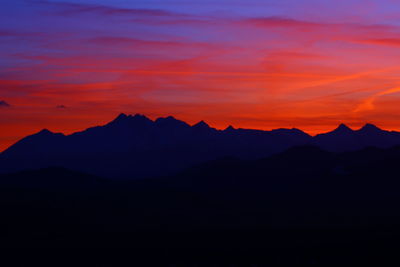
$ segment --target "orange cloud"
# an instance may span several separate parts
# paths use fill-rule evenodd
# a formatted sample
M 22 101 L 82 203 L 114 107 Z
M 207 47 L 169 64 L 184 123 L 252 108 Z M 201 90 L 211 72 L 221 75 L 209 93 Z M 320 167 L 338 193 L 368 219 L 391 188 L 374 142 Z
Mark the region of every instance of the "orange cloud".
M 361 104 L 359 104 L 357 108 L 353 111 L 356 112 L 361 112 L 374 110 L 375 108 L 374 101 L 375 103 L 376 99 L 382 96 L 388 95 L 400 92 L 400 87 L 396 87 L 394 88 L 393 88 L 379 92 L 363 100 Z

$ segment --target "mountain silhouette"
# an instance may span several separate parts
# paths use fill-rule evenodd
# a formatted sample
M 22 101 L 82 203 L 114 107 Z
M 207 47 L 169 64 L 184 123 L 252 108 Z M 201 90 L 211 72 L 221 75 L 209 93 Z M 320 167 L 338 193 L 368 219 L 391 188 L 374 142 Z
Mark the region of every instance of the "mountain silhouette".
M 204 162 L 221 158 L 232 157 L 243 159 L 254 159 L 266 157 L 286 150 L 291 147 L 307 145 L 314 145 L 328 151 L 340 152 L 357 150 L 371 146 L 385 148 L 400 144 L 400 133 L 382 130 L 371 124 L 367 124 L 359 130 L 353 130 L 343 124 L 333 131 L 313 137 L 298 129 L 279 129 L 267 131 L 228 127 L 224 130 L 218 130 L 209 126 L 206 122 L 200 121 L 192 126 L 171 116 L 159 118 L 154 121 L 141 114 L 127 115 L 122 113 L 112 121 L 102 126 L 97 126 L 69 135 L 54 133 L 46 129 L 22 139 L 0 154 L 0 172 L 4 173 L 29 169 L 36 169 L 56 166 L 84 172 L 105 177 L 133 179 L 172 174 L 184 169 Z
M 314 144 L 326 150 L 338 152 L 359 150 L 363 148 L 370 147 L 388 148 L 400 144 L 400 133 L 393 131 L 385 131 L 372 124 L 367 124 L 358 130 L 353 130 L 341 123 L 336 129 L 330 132 L 317 135 L 313 139 L 313 144 Z

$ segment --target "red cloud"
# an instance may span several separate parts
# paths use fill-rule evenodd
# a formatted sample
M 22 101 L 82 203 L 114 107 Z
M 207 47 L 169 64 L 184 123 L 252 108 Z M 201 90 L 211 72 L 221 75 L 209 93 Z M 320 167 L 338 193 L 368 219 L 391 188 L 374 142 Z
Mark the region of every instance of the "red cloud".
M 368 39 L 360 41 L 359 41 L 360 43 L 371 44 L 379 45 L 394 46 L 400 46 L 400 38 L 379 38 L 375 39 Z

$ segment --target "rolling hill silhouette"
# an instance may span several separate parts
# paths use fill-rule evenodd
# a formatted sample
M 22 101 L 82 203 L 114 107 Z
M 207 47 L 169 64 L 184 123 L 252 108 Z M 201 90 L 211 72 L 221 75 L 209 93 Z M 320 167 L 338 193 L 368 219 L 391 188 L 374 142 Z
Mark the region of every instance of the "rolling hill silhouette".
M 26 171 L 0 176 L 0 203 L 3 218 L 0 223 L 0 247 L 31 247 L 133 248 L 130 260 L 142 257 L 152 260 L 173 261 L 178 259 L 182 264 L 205 258 L 212 262 L 256 263 L 276 266 L 307 266 L 311 261 L 318 266 L 338 266 L 344 261 L 354 267 L 357 263 L 377 264 L 398 262 L 398 245 L 400 218 L 398 210 L 400 199 L 398 192 L 400 181 L 397 176 L 400 147 L 384 149 L 371 147 L 357 151 L 338 153 L 325 151 L 315 146 L 300 146 L 262 159 L 246 160 L 231 158 L 219 159 L 195 166 L 173 176 L 151 179 L 123 181 L 114 179 L 106 180 L 61 168 L 50 168 L 33 171 Z M 151 255 L 170 255 L 168 259 L 151 257 Z
M 191 126 L 184 122 L 171 117 L 159 118 L 154 121 L 140 114 L 132 115 L 121 114 L 107 125 L 94 127 L 69 135 L 51 132 L 45 129 L 35 134 L 22 139 L 0 154 L 0 172 L 4 173 L 28 169 L 35 169 L 56 166 L 108 177 L 125 178 L 134 179 L 173 174 L 180 170 L 208 161 L 226 157 L 236 157 L 242 159 L 256 159 L 282 152 L 291 147 L 306 145 L 315 145 L 325 150 L 338 152 L 358 150 L 370 146 L 385 148 L 400 144 L 400 133 L 382 130 L 371 124 L 367 124 L 362 128 L 355 131 L 342 124 L 334 131 L 318 135 L 313 137 L 297 129 L 280 129 L 269 131 L 242 129 L 235 129 L 231 126 L 223 130 L 218 130 L 211 127 L 203 121 Z

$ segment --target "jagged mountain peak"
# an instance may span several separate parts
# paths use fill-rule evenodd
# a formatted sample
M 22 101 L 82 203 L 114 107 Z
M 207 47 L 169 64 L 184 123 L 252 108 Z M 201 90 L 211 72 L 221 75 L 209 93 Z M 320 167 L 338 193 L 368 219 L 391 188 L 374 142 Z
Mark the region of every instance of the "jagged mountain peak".
M 178 122 L 183 122 L 179 120 L 172 116 L 168 116 L 166 117 L 160 117 L 155 120 L 156 123 L 163 123 L 176 122 L 180 121 Z
M 142 114 L 138 113 L 134 114 L 136 115 L 129 115 L 128 117 L 136 119 L 143 119 L 150 120 L 149 118 Z
M 233 131 L 236 129 L 231 125 L 230 125 L 223 131 Z
M 107 124 L 110 125 L 121 124 L 136 122 L 153 122 L 152 120 L 148 118 L 144 115 L 140 114 L 131 115 L 127 115 L 124 113 L 120 113 L 115 119 L 109 123 Z
M 343 123 L 341 123 L 337 128 L 337 130 L 351 130 L 352 132 L 352 129 L 350 127 Z
M 192 127 L 197 128 L 202 128 L 207 129 L 211 127 L 204 121 L 202 119 L 201 121 L 193 125 Z
M 64 134 L 62 133 L 56 133 L 49 130 L 45 128 L 46 129 L 43 129 L 37 133 L 32 135 L 34 137 L 43 137 L 47 138 L 45 137 L 56 136 L 64 136 Z
M 44 135 L 47 134 L 45 135 L 49 134 L 53 134 L 54 133 L 49 130 L 45 128 L 46 129 L 43 129 L 36 134 Z
M 169 117 L 160 117 L 155 120 L 155 123 L 160 126 L 167 127 L 190 127 L 186 122 L 179 120 L 172 116 L 167 116 Z
M 379 132 L 384 131 L 375 125 L 370 123 L 368 123 L 363 126 L 363 127 L 358 130 L 361 132 Z
M 160 117 L 155 120 L 157 121 L 173 121 L 177 120 L 175 117 L 171 116 L 166 116 L 168 117 Z
M 352 133 L 353 131 L 353 130 L 345 124 L 343 123 L 341 123 L 336 129 L 331 132 L 332 133 L 341 133 L 339 134 Z
M 118 119 L 125 119 L 129 116 L 124 113 L 121 113 L 115 118 Z
M 130 117 L 124 113 L 120 113 L 115 119 L 108 123 L 108 125 L 116 124 L 127 120 Z

